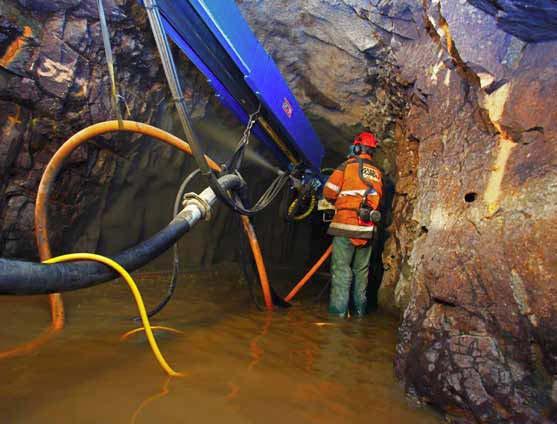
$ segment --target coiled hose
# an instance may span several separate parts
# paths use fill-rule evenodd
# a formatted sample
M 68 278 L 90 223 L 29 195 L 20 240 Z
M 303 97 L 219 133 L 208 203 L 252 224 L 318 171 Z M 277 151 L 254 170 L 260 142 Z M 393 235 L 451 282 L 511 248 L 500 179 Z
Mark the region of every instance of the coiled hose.
M 306 198 L 303 196 L 296 198 L 290 205 L 287 212 L 287 215 L 290 220 L 299 221 L 303 220 L 310 216 L 314 209 L 317 203 L 317 198 L 315 192 L 311 191 L 310 198 L 308 206 L 306 210 L 298 214 L 298 209 L 299 209 L 303 200 Z

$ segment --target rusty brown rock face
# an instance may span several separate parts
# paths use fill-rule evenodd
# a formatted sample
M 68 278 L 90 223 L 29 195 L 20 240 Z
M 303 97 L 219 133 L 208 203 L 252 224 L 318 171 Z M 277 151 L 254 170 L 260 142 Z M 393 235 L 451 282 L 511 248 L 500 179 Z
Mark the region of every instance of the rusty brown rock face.
M 405 285 L 411 294 L 401 327 L 396 364 L 397 373 L 416 395 L 457 415 L 467 422 L 551 422 L 552 418 L 552 390 L 556 376 L 557 292 L 553 283 L 557 274 L 557 210 L 554 206 L 557 196 L 557 169 L 554 118 L 557 108 L 552 92 L 557 81 L 553 44 L 524 46 L 513 69 L 500 65 L 507 78 L 490 89 L 458 52 L 459 40 L 443 18 L 443 8 L 425 12 L 431 27 L 429 59 L 407 60 L 404 74 L 417 76 L 414 87 L 422 101 L 414 103 L 406 120 L 407 144 L 414 140 L 419 143 L 415 202 L 411 217 L 404 217 L 394 230 L 396 239 L 405 240 L 404 228 L 413 225 L 426 230 L 416 232 L 408 262 L 410 279 L 399 278 L 398 286 Z M 415 50 L 424 53 L 425 38 Z M 413 55 L 403 49 L 402 54 Z
M 512 8 L 525 2 L 450 1 L 328 2 L 242 0 L 239 7 L 281 69 L 328 148 L 327 165 L 336 166 L 345 154 L 352 134 L 365 127 L 379 133 L 383 147 L 375 159 L 395 185 L 392 213 L 387 213 L 383 270 L 374 270 L 374 275 L 384 275 L 379 293 L 380 306 L 403 314 L 396 359 L 396 372 L 412 394 L 457 417 L 458 422 L 515 423 L 555 422 L 557 391 L 557 95 L 557 43 L 529 43 L 552 29 L 543 23 L 526 28 L 529 35 L 502 30 L 516 17 L 524 25 L 528 10 Z M 32 217 L 35 192 L 42 170 L 60 143 L 79 128 L 111 117 L 109 89 L 94 0 L 49 2 L 0 0 L 0 45 L 0 251 L 3 256 L 35 257 Z M 165 223 L 169 215 L 142 203 L 147 197 L 155 205 L 172 204 L 176 184 L 191 165 L 164 147 L 152 147 L 144 140 L 109 137 L 76 152 L 61 177 L 51 201 L 54 251 L 66 245 L 92 250 L 109 245 L 115 250 L 142 238 Z M 163 76 L 143 14 L 131 1 L 106 1 L 120 85 L 134 119 L 172 128 Z M 270 244 L 269 256 L 309 257 L 310 228 L 269 225 L 277 213 L 269 209 L 256 220 Z M 230 215 L 220 213 L 205 237 L 191 238 L 183 253 L 207 264 L 227 258 L 233 247 L 220 241 L 233 223 Z M 198 75 L 182 64 L 188 97 L 201 117 L 210 98 Z M 126 217 L 126 231 L 137 238 L 108 242 L 108 232 L 122 230 L 115 217 L 127 213 L 133 203 L 135 212 Z M 503 5 L 505 25 L 491 17 L 494 3 Z

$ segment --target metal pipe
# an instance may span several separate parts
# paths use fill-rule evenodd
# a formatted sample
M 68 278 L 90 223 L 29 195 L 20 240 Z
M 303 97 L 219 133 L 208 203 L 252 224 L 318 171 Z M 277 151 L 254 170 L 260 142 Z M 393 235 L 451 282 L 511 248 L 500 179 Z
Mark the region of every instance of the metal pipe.
M 190 141 L 193 155 L 203 175 L 208 176 L 213 175 L 205 158 L 200 144 L 193 130 L 193 126 L 188 114 L 182 88 L 180 82 L 173 56 L 164 30 L 159 8 L 155 0 L 145 0 L 144 3 L 147 14 L 159 53 L 169 88 L 173 97 L 181 124 L 187 139 Z

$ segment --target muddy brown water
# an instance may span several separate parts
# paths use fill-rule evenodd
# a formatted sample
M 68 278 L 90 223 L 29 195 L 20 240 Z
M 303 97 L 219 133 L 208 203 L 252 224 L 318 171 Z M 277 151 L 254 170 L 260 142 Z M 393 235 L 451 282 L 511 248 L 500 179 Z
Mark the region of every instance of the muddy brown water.
M 143 334 L 136 334 L 121 342 L 120 335 L 137 326 L 128 318 L 136 313 L 132 297 L 123 282 L 117 282 L 65 295 L 67 314 L 67 328 L 39 348 L 27 355 L 0 360 L 0 423 L 285 423 L 439 423 L 442 419 L 429 408 L 419 406 L 406 397 L 393 372 L 393 360 L 396 338 L 396 321 L 379 313 L 361 320 L 332 320 L 327 316 L 325 303 L 315 303 L 312 296 L 302 297 L 292 309 L 272 313 L 260 312 L 251 305 L 244 285 L 235 273 L 214 271 L 183 275 L 175 296 L 167 308 L 153 320 L 153 325 L 165 325 L 181 330 L 183 334 L 155 333 L 163 354 L 173 368 L 186 374 L 185 378 L 167 378 L 155 361 Z M 0 301 L 0 351 L 28 341 L 41 332 L 49 318 L 48 305 L 44 297 L 22 298 L 2 297 Z M 164 292 L 166 276 L 143 276 L 139 281 L 147 304 L 153 305 Z

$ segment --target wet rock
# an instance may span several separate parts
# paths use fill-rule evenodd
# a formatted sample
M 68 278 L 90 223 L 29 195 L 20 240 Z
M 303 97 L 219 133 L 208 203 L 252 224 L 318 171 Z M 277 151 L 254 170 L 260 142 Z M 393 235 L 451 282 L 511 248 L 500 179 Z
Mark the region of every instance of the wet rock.
M 555 196 L 556 164 L 552 118 L 556 109 L 553 96 L 544 96 L 555 82 L 553 56 L 541 54 L 554 51 L 551 43 L 525 46 L 513 67 L 501 70 L 505 82 L 492 88 L 482 83 L 480 74 L 488 69 L 487 61 L 480 70 L 471 50 L 460 48 L 487 30 L 488 40 L 494 29 L 478 26 L 478 32 L 458 32 L 459 15 L 447 20 L 447 9 L 456 10 L 448 2 L 431 2 L 424 11 L 431 26 L 428 33 L 430 47 L 402 48 L 405 60 L 401 73 L 407 78 L 418 75 L 413 87 L 412 105 L 405 121 L 407 138 L 419 140 L 415 201 L 409 196 L 394 197 L 414 212 L 409 216 L 400 215 L 402 222 L 393 227 L 395 253 L 412 225 L 423 230 L 409 236 L 413 247 L 406 262 L 409 269 L 401 273 L 394 292 L 406 289 L 410 294 L 399 336 L 397 372 L 413 392 L 444 409 L 465 417 L 468 422 L 550 422 L 546 412 L 552 401 L 550 389 L 555 371 L 555 340 L 549 328 L 555 328 L 554 307 L 550 305 L 557 297 L 548 275 L 557 275 L 556 255 L 544 247 L 557 243 L 557 236 L 553 230 L 557 217 L 553 206 Z M 505 36 L 499 36 L 499 48 L 505 48 Z M 391 287 L 393 273 L 389 273 L 387 283 Z M 419 44 L 428 45 L 425 37 Z
M 389 310 L 404 310 L 410 298 L 410 286 L 407 282 L 410 276 L 408 272 L 409 268 L 408 262 L 412 250 L 412 246 L 418 231 L 425 233 L 428 228 L 419 229 L 417 223 L 412 220 L 413 209 L 416 198 L 417 185 L 416 174 L 418 169 L 419 157 L 418 151 L 419 147 L 417 140 L 408 138 L 408 134 L 401 130 L 397 133 L 396 156 L 395 194 L 392 211 L 393 221 L 387 230 L 389 234 L 382 257 L 384 272 L 378 294 L 380 307 Z
M 25 8 L 42 12 L 55 12 L 60 11 L 77 6 L 81 3 L 81 0 L 53 0 L 49 1 L 35 0 L 18 0 L 18 3 L 24 8 Z
M 551 2 L 493 1 L 315 1 L 243 0 L 238 4 L 258 36 L 277 63 L 329 150 L 326 165 L 336 166 L 345 155 L 352 134 L 369 127 L 384 141 L 376 157 L 394 190 L 391 213 L 387 209 L 383 269 L 374 269 L 373 275 L 384 277 L 379 295 L 380 306 L 402 314 L 395 370 L 410 392 L 465 422 L 535 423 L 554 420 L 557 365 L 557 293 L 554 282 L 557 271 L 557 184 L 557 124 L 555 42 L 531 43 L 553 37 Z M 34 258 L 32 205 L 41 173 L 57 147 L 71 134 L 89 124 L 114 117 L 95 1 L 32 2 L 0 0 L 14 18 L 0 17 L 0 110 L 2 138 L 0 145 L 0 251 L 3 256 Z M 160 205 L 171 205 L 178 180 L 194 165 L 171 149 L 140 136 L 104 136 L 75 152 L 61 176 L 48 208 L 52 217 L 51 236 L 55 251 L 78 248 L 112 253 L 147 237 L 166 223 L 171 212 Z M 131 117 L 167 128 L 179 134 L 157 55 L 143 12 L 133 1 L 105 1 L 116 60 L 118 83 Z M 237 249 L 234 217 L 223 211 L 184 246 L 182 254 L 187 265 L 206 266 L 228 258 Z M 274 262 L 311 257 L 311 227 L 276 224 L 276 211 L 270 210 L 255 218 L 267 256 Z M 201 76 L 183 61 L 180 65 L 187 97 L 198 120 L 213 114 L 219 122 L 233 120 L 218 108 Z M 205 138 L 230 143 L 230 133 L 215 138 L 215 126 L 199 120 L 198 127 Z M 263 188 L 259 167 L 247 170 L 259 178 L 250 186 L 254 192 Z M 211 143 L 211 154 L 223 152 L 222 146 Z
M 528 0 L 468 0 L 469 3 L 477 7 L 487 13 L 497 18 L 498 26 L 507 32 L 529 42 L 543 42 L 557 39 L 557 9 L 554 0 L 541 0 L 533 2 Z
M 52 95 L 61 99 L 65 98 L 73 82 L 75 75 L 75 68 L 78 58 L 78 54 L 53 32 L 45 31 L 44 39 L 41 44 L 41 48 L 39 52 L 39 58 L 35 68 L 36 78 L 38 83 L 44 90 Z M 56 20 L 55 24 L 61 22 L 62 18 Z

